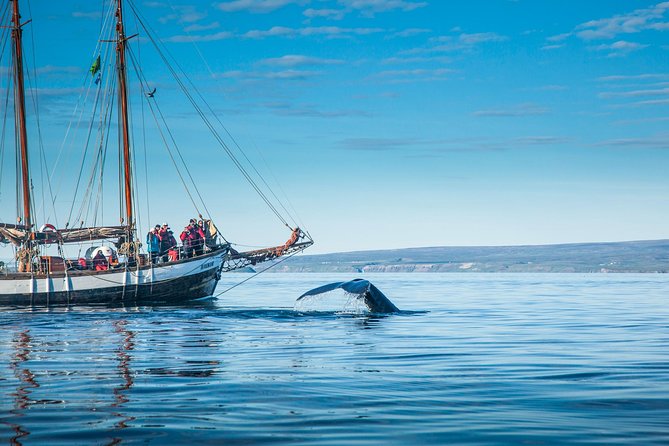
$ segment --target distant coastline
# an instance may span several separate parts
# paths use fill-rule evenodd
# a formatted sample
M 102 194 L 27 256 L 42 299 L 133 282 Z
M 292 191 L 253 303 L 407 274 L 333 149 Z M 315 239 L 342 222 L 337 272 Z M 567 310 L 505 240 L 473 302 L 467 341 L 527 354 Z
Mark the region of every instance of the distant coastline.
M 293 272 L 392 273 L 409 272 L 493 272 L 576 273 L 669 273 L 669 240 L 598 243 L 583 243 L 548 245 L 457 247 L 430 247 L 351 252 L 298 256 L 269 270 L 274 273 Z

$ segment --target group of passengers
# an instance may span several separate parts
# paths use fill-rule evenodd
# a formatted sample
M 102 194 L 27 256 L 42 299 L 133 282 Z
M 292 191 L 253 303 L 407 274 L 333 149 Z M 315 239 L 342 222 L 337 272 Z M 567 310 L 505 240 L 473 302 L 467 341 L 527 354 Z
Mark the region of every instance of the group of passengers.
M 205 247 L 206 232 L 203 220 L 190 219 L 189 224 L 185 226 L 179 237 L 182 243 L 182 251 L 180 256 L 178 245 L 173 233 L 168 224 L 157 225 L 148 233 L 146 238 L 147 248 L 152 263 L 174 261 L 179 260 L 180 257 L 185 258 L 202 255 Z

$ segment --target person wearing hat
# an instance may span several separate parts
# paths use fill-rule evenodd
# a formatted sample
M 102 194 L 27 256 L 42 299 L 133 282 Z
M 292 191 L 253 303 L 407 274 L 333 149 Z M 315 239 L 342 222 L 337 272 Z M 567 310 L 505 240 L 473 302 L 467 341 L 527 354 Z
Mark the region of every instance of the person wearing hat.
M 180 240 L 182 241 L 183 247 L 184 257 L 187 258 L 192 256 L 192 249 L 190 244 L 191 230 L 190 226 L 185 226 L 183 230 L 180 235 Z
M 169 226 L 167 223 L 164 223 L 159 233 L 160 237 L 160 255 L 162 259 L 162 262 L 168 262 L 169 260 L 168 254 L 169 250 L 177 246 L 177 243 Z
M 157 262 L 160 251 L 160 237 L 159 235 L 160 225 L 156 225 L 147 235 L 146 240 L 147 246 L 147 250 L 150 256 L 152 264 L 155 264 Z

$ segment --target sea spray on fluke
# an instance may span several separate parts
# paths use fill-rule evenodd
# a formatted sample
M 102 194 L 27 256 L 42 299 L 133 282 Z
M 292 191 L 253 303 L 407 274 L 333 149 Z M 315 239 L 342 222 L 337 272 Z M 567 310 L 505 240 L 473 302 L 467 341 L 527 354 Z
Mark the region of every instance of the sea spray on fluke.
M 377 287 L 367 280 L 363 279 L 355 279 L 347 282 L 338 282 L 325 285 L 311 290 L 305 293 L 298 298 L 295 305 L 296 309 L 303 311 L 317 311 L 320 304 L 322 304 L 324 299 L 335 299 L 343 294 L 345 298 L 344 307 L 344 311 L 352 309 L 356 312 L 361 312 L 361 305 L 370 312 L 375 313 L 395 313 L 400 311 Z

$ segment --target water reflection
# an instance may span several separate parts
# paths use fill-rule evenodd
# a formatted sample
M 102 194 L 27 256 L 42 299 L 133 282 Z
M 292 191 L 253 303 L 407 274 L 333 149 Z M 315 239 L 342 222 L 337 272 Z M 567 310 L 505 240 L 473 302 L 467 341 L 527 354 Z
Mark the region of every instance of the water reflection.
M 117 417 L 118 421 L 114 425 L 115 429 L 124 429 L 128 427 L 128 423 L 136 419 L 122 413 L 123 406 L 130 401 L 129 396 L 130 391 L 134 383 L 133 373 L 131 367 L 131 362 L 132 358 L 130 354 L 134 349 L 135 345 L 135 333 L 127 328 L 128 320 L 122 319 L 113 322 L 114 332 L 121 336 L 120 345 L 116 351 L 117 369 L 122 382 L 117 386 L 113 388 L 114 401 L 112 405 L 114 409 L 113 416 Z M 109 444 L 111 445 L 120 444 L 121 438 L 114 438 Z
M 17 334 L 12 340 L 12 346 L 14 353 L 11 358 L 10 367 L 18 381 L 18 385 L 15 392 L 10 395 L 14 397 L 14 407 L 10 412 L 14 417 L 15 422 L 6 423 L 11 427 L 15 434 L 10 440 L 10 444 L 15 445 L 22 445 L 21 439 L 28 436 L 31 433 L 25 427 L 20 424 L 20 420 L 24 415 L 23 411 L 29 407 L 32 403 L 30 396 L 32 390 L 39 387 L 34 375 L 26 364 L 30 357 L 32 345 L 32 340 L 29 329 L 25 329 Z

